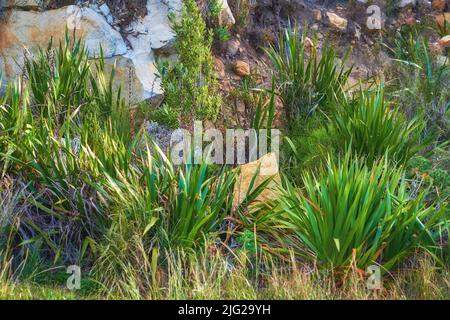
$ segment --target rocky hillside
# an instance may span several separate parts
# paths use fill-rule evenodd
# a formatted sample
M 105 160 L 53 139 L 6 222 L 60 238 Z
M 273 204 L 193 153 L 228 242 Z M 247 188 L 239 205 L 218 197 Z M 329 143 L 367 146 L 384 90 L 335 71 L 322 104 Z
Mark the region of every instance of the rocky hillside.
M 156 77 L 155 60 L 157 56 L 169 53 L 175 37 L 169 26 L 168 14 L 172 12 L 177 13 L 181 5 L 181 0 L 153 0 L 146 3 L 140 2 L 144 7 L 134 11 L 130 19 L 128 7 L 123 8 L 128 15 L 124 16 L 116 5 L 122 1 L 97 1 L 93 3 L 80 2 L 71 5 L 74 1 L 52 1 L 45 6 L 42 1 L 11 1 L 0 1 L 3 12 L 0 27 L 0 69 L 3 75 L 4 83 L 22 72 L 24 55 L 28 54 L 32 55 L 38 47 L 46 47 L 51 37 L 55 45 L 64 38 L 66 29 L 74 29 L 77 37 L 83 37 L 90 55 L 93 59 L 99 56 L 101 47 L 107 64 L 112 66 L 116 63 L 117 75 L 116 82 L 122 84 L 124 96 L 131 105 L 147 99 L 160 99 L 162 92 L 158 81 Z

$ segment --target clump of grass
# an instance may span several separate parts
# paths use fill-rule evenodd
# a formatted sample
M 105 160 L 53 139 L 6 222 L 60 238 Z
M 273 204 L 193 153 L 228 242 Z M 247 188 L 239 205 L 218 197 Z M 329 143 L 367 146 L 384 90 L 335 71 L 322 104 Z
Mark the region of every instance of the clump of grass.
M 329 106 L 343 98 L 344 92 L 343 90 L 352 68 L 346 68 L 345 64 L 350 51 L 346 52 L 339 67 L 336 63 L 338 56 L 333 46 L 326 43 L 320 55 L 317 46 L 317 40 L 315 39 L 309 49 L 306 43 L 306 33 L 300 34 L 295 25 L 293 28 L 286 29 L 280 34 L 278 47 L 271 46 L 266 51 L 276 71 L 277 79 L 288 119 L 290 119 L 290 125 L 300 119 L 304 119 L 316 110 L 326 110 Z
M 393 62 L 393 66 L 390 70 L 389 75 L 392 79 L 387 92 L 390 99 L 398 104 L 401 109 L 407 116 L 410 120 L 418 114 L 424 114 L 428 122 L 426 130 L 429 135 L 436 135 L 436 141 L 441 142 L 448 140 L 450 136 L 449 128 L 450 128 L 448 111 L 449 89 L 449 83 L 450 68 L 447 61 L 439 61 L 429 46 L 429 38 L 420 34 L 419 30 L 404 27 L 398 34 L 390 49 L 394 58 Z

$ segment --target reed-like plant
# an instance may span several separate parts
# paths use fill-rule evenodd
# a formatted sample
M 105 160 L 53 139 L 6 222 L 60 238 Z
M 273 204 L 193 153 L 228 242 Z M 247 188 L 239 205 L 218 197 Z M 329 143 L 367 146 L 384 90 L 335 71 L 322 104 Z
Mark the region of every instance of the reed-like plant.
M 285 224 L 293 230 L 304 258 L 309 260 L 315 259 L 323 266 L 340 268 L 347 267 L 354 263 L 361 268 L 377 263 L 388 269 L 401 262 L 418 247 L 431 248 L 435 245 L 435 235 L 432 231 L 437 229 L 441 224 L 445 224 L 444 210 L 438 210 L 432 206 L 427 206 L 424 200 L 427 191 L 421 191 L 414 195 L 410 191 L 402 169 L 394 168 L 388 160 L 382 160 L 370 166 L 364 161 L 353 157 L 348 153 L 343 159 L 337 162 L 330 160 L 325 171 L 316 176 L 307 172 L 303 176 L 304 189 L 299 189 L 287 182 L 278 204 L 274 210 L 279 212 L 279 218 L 285 217 Z

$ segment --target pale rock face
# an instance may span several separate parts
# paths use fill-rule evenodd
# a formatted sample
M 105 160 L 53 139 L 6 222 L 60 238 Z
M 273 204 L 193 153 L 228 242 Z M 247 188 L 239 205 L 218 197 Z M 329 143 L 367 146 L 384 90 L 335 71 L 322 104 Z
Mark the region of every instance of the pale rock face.
M 348 22 L 347 19 L 341 17 L 336 14 L 331 12 L 328 12 L 326 13 L 330 24 L 331 25 L 338 29 L 342 31 L 345 31 L 347 27 Z
M 141 82 L 145 99 L 161 96 L 163 94 L 157 73 L 157 69 L 155 63 L 155 52 L 159 52 L 164 53 L 167 48 L 174 44 L 175 35 L 170 27 L 168 15 L 172 13 L 176 15 L 180 12 L 182 5 L 181 0 L 171 0 L 167 1 L 155 0 L 149 0 L 147 3 L 147 15 L 143 18 L 133 23 L 130 28 L 136 32 L 129 35 L 127 39 L 131 45 L 131 49 L 126 55 L 133 61 L 135 68 L 135 75 Z
M 0 75 L 3 79 L 3 84 L 21 74 L 25 49 L 29 50 L 31 55 L 37 47 L 46 47 L 51 37 L 56 46 L 60 40 L 64 40 L 66 26 L 72 31 L 75 27 L 77 39 L 82 36 L 91 58 L 99 57 L 101 45 L 104 54 L 106 68 L 112 68 L 116 63 L 116 88 L 121 84 L 123 96 L 131 106 L 145 100 L 159 101 L 163 94 L 157 72 L 155 55 L 169 55 L 173 53 L 172 47 L 175 41 L 175 35 L 171 29 L 168 16 L 172 11 L 176 16 L 181 10 L 182 0 L 147 0 L 148 15 L 132 23 L 126 32 L 127 46 L 121 34 L 112 26 L 113 20 L 110 9 L 106 4 L 96 7 L 81 7 L 73 5 L 53 10 L 41 11 L 40 0 L 0 0 L 0 7 L 9 9 L 6 22 L 0 23 Z

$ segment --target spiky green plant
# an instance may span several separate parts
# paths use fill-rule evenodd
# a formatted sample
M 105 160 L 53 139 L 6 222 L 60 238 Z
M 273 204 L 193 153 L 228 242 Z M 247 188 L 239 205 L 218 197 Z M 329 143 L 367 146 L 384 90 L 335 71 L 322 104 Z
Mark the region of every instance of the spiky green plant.
M 444 210 L 438 210 L 432 206 L 427 206 L 424 201 L 426 191 L 421 191 L 416 195 L 412 196 L 405 179 L 403 170 L 392 167 L 390 162 L 383 160 L 371 166 L 347 153 L 344 159 L 337 162 L 330 160 L 327 165 L 326 170 L 318 175 L 307 173 L 303 174 L 304 190 L 295 187 L 288 182 L 274 210 L 279 213 L 279 218 L 285 217 L 285 224 L 293 230 L 304 258 L 317 260 L 323 266 L 340 268 L 349 266 L 354 261 L 358 267 L 363 268 L 375 263 L 380 263 L 385 269 L 389 269 L 409 255 L 418 247 L 431 248 L 435 245 L 435 236 L 432 232 L 449 219 L 444 217 Z
M 325 44 L 321 53 L 318 52 L 316 38 L 311 45 L 306 43 L 306 31 L 300 35 L 296 25 L 292 28 L 287 28 L 280 34 L 278 47 L 271 46 L 265 50 L 275 68 L 277 77 L 288 118 L 296 121 L 299 117 L 303 118 L 318 109 L 325 110 L 332 103 L 340 100 L 344 94 L 344 88 L 352 68 L 344 67 L 350 51 L 345 53 L 340 65 L 335 64 L 338 56 L 333 46 L 327 43 Z

